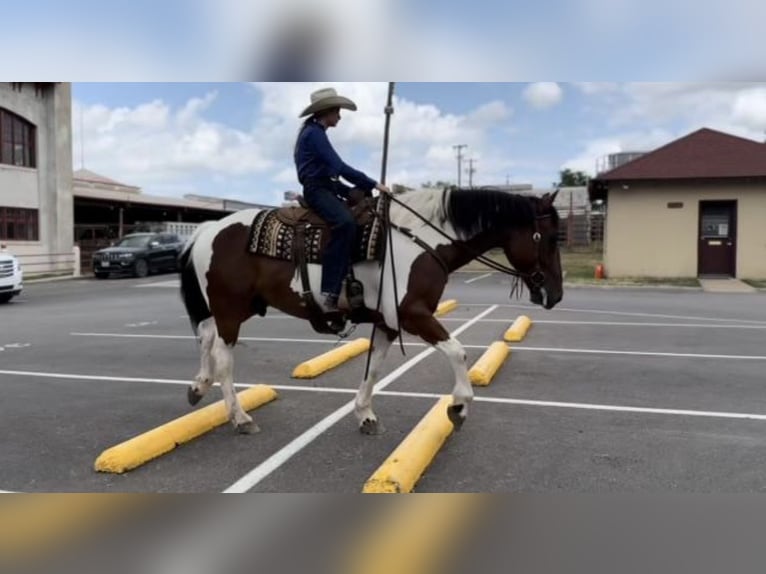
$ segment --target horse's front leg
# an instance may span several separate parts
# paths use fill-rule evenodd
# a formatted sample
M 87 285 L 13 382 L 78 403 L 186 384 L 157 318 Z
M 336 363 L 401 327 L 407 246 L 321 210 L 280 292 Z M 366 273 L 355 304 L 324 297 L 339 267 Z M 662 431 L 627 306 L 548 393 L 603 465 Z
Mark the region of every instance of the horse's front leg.
M 453 403 L 448 409 L 448 417 L 458 430 L 467 417 L 469 404 L 473 401 L 473 389 L 468 376 L 467 357 L 462 344 L 449 333 L 434 317 L 428 310 L 409 312 L 402 310 L 402 325 L 405 330 L 420 337 L 440 351 L 447 357 L 453 370 L 455 378 L 454 386 L 452 391 Z
M 374 386 L 377 382 L 379 370 L 398 332 L 390 329 L 384 325 L 378 325 L 375 334 L 372 344 L 372 353 L 368 375 L 361 384 L 357 392 L 354 411 L 359 424 L 360 433 L 371 435 L 381 434 L 383 429 L 372 409 L 372 393 Z

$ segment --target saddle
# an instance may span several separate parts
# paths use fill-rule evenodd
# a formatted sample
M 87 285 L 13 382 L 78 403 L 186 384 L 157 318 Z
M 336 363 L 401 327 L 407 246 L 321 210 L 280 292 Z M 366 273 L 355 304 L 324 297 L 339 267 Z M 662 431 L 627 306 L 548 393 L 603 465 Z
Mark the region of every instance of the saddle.
M 302 285 L 302 296 L 310 314 L 310 321 L 316 332 L 327 334 L 339 334 L 345 324 L 344 318 L 326 316 L 311 294 L 307 264 L 321 264 L 323 251 L 332 230 L 323 219 L 306 207 L 299 197 L 300 207 L 293 206 L 261 211 L 256 216 L 251 227 L 249 249 L 251 253 L 293 262 L 300 274 Z M 382 261 L 386 237 L 383 227 L 382 218 L 378 216 L 378 199 L 369 197 L 356 198 L 348 203 L 357 224 L 358 234 L 352 250 L 351 263 L 370 260 Z M 353 277 L 353 268 L 349 266 L 349 274 L 345 284 L 346 296 L 351 310 L 348 318 L 355 323 L 362 322 L 366 315 L 361 283 Z
M 302 196 L 299 196 L 298 201 L 301 206 L 292 206 L 279 208 L 276 213 L 277 219 L 284 224 L 292 227 L 309 224 L 315 227 L 327 227 L 327 223 L 319 216 L 314 212 L 309 209 Z M 366 197 L 355 202 L 349 201 L 348 203 L 357 225 L 363 227 L 369 224 L 375 216 L 376 199 Z

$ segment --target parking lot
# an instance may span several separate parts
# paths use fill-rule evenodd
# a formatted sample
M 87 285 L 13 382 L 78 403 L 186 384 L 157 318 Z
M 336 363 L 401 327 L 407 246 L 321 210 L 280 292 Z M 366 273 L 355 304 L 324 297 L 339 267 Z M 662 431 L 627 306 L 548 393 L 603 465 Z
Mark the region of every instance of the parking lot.
M 373 405 L 387 432 L 375 437 L 361 436 L 352 415 L 334 420 L 334 413 L 352 399 L 365 368 L 363 355 L 311 381 L 290 378 L 296 364 L 332 348 L 336 339 L 314 333 L 308 324 L 270 310 L 266 318 L 251 319 L 235 352 L 235 381 L 243 385 L 266 384 L 278 389 L 279 399 L 253 412 L 262 432 L 241 437 L 227 424 L 124 475 L 96 473 L 92 463 L 103 450 L 194 410 L 186 403 L 186 388 L 200 365 L 197 347 L 180 299 L 174 274 L 101 281 L 88 279 L 29 284 L 22 295 L 0 309 L 0 378 L 4 398 L 0 403 L 0 491 L 39 491 L 221 492 L 252 475 L 248 490 L 264 492 L 359 492 L 364 482 L 438 399 L 452 389 L 452 372 L 444 356 L 405 336 L 406 357 L 393 347 L 380 377 L 387 383 Z M 508 300 L 508 279 L 498 275 L 455 274 L 444 298 L 458 299 L 459 307 L 443 319 L 448 330 L 464 329 L 460 335 L 471 364 L 523 313 L 534 323 L 524 342 L 511 344 L 512 354 L 489 387 L 475 389 L 476 398 L 464 428 L 451 436 L 417 486 L 418 492 L 641 492 L 661 490 L 759 492 L 766 486 L 766 294 L 709 294 L 694 290 L 568 288 L 559 307 L 552 311 L 531 307 L 523 300 Z M 216 386 L 199 406 L 221 400 Z M 352 337 L 369 336 L 370 326 L 361 326 Z

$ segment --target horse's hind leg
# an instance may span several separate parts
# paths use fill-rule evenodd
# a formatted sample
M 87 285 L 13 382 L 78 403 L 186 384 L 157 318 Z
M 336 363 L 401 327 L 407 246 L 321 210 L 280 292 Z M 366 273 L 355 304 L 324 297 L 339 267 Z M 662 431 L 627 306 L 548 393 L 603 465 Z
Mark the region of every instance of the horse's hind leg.
M 372 355 L 370 359 L 370 366 L 367 378 L 361 384 L 356 396 L 354 412 L 359 423 L 360 433 L 371 435 L 382 433 L 383 429 L 372 409 L 372 391 L 378 379 L 378 373 L 380 366 L 384 360 L 391 345 L 397 334 L 383 325 L 378 325 L 372 344 Z
M 250 416 L 243 409 L 236 395 L 233 383 L 233 348 L 235 343 L 227 344 L 221 336 L 216 336 L 213 344 L 212 355 L 215 367 L 216 379 L 220 383 L 230 421 L 241 434 L 248 434 L 257 433 L 259 429 Z
M 201 357 L 200 366 L 200 370 L 194 379 L 194 383 L 190 386 L 187 392 L 187 396 L 189 403 L 193 406 L 199 402 L 212 386 L 214 382 L 214 372 L 215 368 L 211 352 L 217 333 L 214 320 L 211 317 L 202 321 L 198 327 L 198 334 L 200 342 L 200 353 Z

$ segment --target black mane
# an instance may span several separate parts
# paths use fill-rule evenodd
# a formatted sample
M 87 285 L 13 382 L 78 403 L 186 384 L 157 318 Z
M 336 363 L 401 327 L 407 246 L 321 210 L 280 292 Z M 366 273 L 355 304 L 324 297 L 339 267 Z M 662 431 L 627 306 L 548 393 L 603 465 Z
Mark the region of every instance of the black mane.
M 483 231 L 500 228 L 519 227 L 531 226 L 537 215 L 537 206 L 541 199 L 539 197 L 515 194 L 493 189 L 458 189 L 454 188 L 445 195 L 447 217 L 452 224 L 461 239 L 469 238 Z M 550 214 L 554 223 L 558 223 L 558 214 L 552 207 Z

